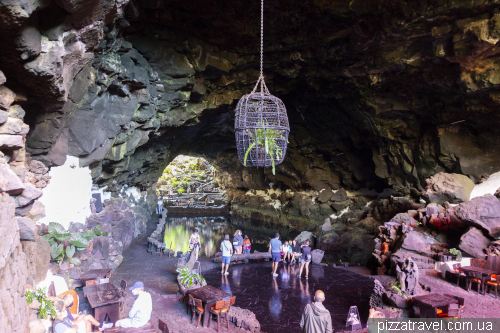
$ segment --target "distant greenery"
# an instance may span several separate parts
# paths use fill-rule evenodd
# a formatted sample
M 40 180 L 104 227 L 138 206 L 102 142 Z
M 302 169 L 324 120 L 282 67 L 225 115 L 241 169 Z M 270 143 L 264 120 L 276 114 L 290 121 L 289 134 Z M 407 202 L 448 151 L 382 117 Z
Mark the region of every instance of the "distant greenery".
M 179 194 L 186 192 L 185 189 L 179 189 L 177 190 Z
M 38 319 L 45 319 L 54 318 L 57 316 L 55 308 L 53 301 L 49 300 L 47 297 L 45 288 L 37 288 L 36 291 L 32 291 L 28 290 L 26 292 L 26 300 L 29 306 L 35 299 L 40 303 L 38 315 Z
M 185 181 L 183 181 L 179 184 L 184 187 L 186 187 L 190 185 L 190 182 L 183 180 Z

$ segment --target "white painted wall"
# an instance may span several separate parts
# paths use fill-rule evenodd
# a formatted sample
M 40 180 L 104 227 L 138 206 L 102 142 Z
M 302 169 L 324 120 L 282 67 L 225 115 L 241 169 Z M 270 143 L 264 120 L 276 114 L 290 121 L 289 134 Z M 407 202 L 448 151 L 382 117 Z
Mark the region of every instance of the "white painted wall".
M 49 185 L 43 191 L 43 195 L 39 200 L 44 204 L 46 217 L 39 220 L 37 224 L 53 222 L 57 222 L 68 228 L 70 222 L 74 222 L 85 223 L 87 217 L 91 215 L 90 202 L 92 191 L 92 183 L 91 172 L 88 167 L 82 168 L 79 167 L 79 161 L 77 157 L 67 156 L 66 162 L 62 166 L 56 167 L 52 167 L 49 173 L 51 177 Z
M 494 195 L 496 191 L 500 188 L 500 172 L 498 172 L 491 175 L 490 175 L 488 179 L 482 183 L 475 186 L 471 193 L 470 199 L 477 197 L 483 196 L 487 194 L 491 194 Z

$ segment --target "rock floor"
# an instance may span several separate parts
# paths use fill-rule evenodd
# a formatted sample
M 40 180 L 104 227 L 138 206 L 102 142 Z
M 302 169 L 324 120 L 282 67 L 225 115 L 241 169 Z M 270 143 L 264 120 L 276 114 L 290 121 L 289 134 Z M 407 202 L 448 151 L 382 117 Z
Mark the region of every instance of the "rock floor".
M 320 288 L 331 290 L 326 294 L 334 293 L 331 304 L 324 303 L 330 309 L 334 323 L 334 331 L 341 329 L 340 324 L 347 314 L 350 305 L 357 305 L 353 300 L 359 297 L 359 287 L 348 289 L 349 281 L 354 281 L 351 285 L 362 286 L 361 294 L 368 299 L 359 304 L 361 318 L 367 318 L 367 310 L 363 304 L 367 302 L 373 286 L 369 283 L 360 283 L 359 275 L 380 279 L 384 284 L 393 281 L 394 277 L 370 275 L 369 269 L 361 267 L 337 268 L 325 268 L 318 266 L 311 266 L 311 273 L 320 268 L 321 272 L 310 278 L 307 284 L 304 278 L 300 279 L 294 276 L 292 266 L 279 266 L 279 277 L 274 280 L 269 273 L 268 280 L 263 281 L 266 276 L 259 275 L 260 270 L 270 270 L 270 263 L 264 263 L 240 265 L 231 265 L 227 287 L 219 271 L 219 264 L 215 264 L 205 258 L 200 258 L 202 270 L 210 284 L 221 289 L 228 288 L 237 298 L 237 306 L 244 307 L 255 312 L 262 326 L 262 331 L 273 332 L 299 332 L 298 324 L 302 308 L 312 297 L 314 290 Z M 196 329 L 196 324 L 191 324 L 191 314 L 186 314 L 186 305 L 177 298 L 178 287 L 176 281 L 175 265 L 178 258 L 153 256 L 146 252 L 147 246 L 147 237 L 156 227 L 158 216 L 154 216 L 148 224 L 148 230 L 143 236 L 135 240 L 124 254 L 124 260 L 110 279 L 117 286 L 123 278 L 129 286 L 138 281 L 142 281 L 153 297 L 153 312 L 151 320 L 154 326 L 158 328 L 158 318 L 167 321 L 170 330 L 177 333 L 190 332 L 214 332 L 217 323 L 213 320 L 210 328 L 200 327 Z M 496 318 L 500 310 L 500 298 L 496 300 L 491 292 L 485 296 L 479 295 L 475 292 L 467 292 L 464 288 L 435 277 L 424 276 L 419 279 L 422 286 L 432 292 L 446 293 L 466 298 L 466 303 L 471 305 L 466 308 L 465 318 Z M 121 318 L 127 317 L 135 298 L 128 292 L 121 311 Z M 241 282 L 255 280 L 262 285 L 255 290 L 250 290 Z M 221 332 L 247 332 L 230 324 L 228 331 L 222 324 Z M 287 292 L 281 288 L 287 286 L 293 286 Z M 252 301 L 257 297 L 262 298 L 260 302 Z M 296 307 L 300 303 L 300 310 Z

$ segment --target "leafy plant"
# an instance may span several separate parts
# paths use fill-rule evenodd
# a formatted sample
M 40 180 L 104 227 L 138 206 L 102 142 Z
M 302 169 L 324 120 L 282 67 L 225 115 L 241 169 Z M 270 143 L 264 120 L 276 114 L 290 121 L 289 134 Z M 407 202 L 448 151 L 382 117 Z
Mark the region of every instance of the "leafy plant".
M 190 185 L 191 184 L 187 181 L 182 181 L 180 184 L 181 186 L 186 187 Z
M 26 300 L 28 304 L 31 304 L 35 299 L 40 303 L 38 315 L 38 318 L 41 319 L 55 318 L 57 316 L 54 304 L 51 300 L 47 299 L 46 291 L 45 288 L 37 288 L 36 291 L 26 290 Z
M 178 189 L 178 191 L 177 189 L 178 193 L 183 193 L 186 191 L 183 189 Z
M 185 177 L 184 176 L 182 180 L 185 181 L 189 181 L 192 179 L 190 177 L 186 176 Z
M 244 165 L 246 166 L 247 159 L 249 154 L 251 150 L 255 148 L 257 152 L 262 149 L 265 149 L 265 154 L 269 156 L 271 160 L 272 168 L 272 172 L 274 176 L 275 172 L 275 160 L 279 160 L 283 155 L 283 151 L 276 142 L 277 139 L 281 139 L 285 140 L 285 138 L 282 134 L 282 131 L 274 129 L 268 127 L 269 125 L 266 120 L 262 120 L 262 122 L 258 123 L 257 122 L 257 126 L 261 126 L 266 128 L 259 128 L 255 129 L 255 133 L 247 130 L 247 132 L 250 136 L 253 142 L 249 146 L 246 151 L 244 158 Z
M 206 286 L 207 284 L 205 278 L 199 274 L 191 273 L 190 268 L 189 266 L 186 266 L 182 268 L 179 268 L 176 270 L 179 274 L 178 278 L 179 278 L 181 284 L 186 287 L 190 288 L 194 284 L 199 284 L 202 286 Z
M 408 297 L 405 293 L 401 291 L 401 284 L 398 282 L 394 282 L 396 281 L 390 283 L 390 285 L 391 289 L 397 293 L 402 296 L 406 299 L 408 299 Z
M 59 263 L 63 261 L 65 257 L 72 258 L 76 250 L 82 250 L 89 246 L 89 242 L 94 238 L 98 236 L 107 236 L 108 232 L 100 232 L 101 226 L 98 226 L 92 230 L 87 230 L 77 233 L 68 233 L 61 224 L 54 222 L 50 222 L 48 226 L 48 234 L 42 236 L 50 243 L 50 254 L 53 260 Z M 65 247 L 64 242 L 69 241 L 70 245 Z
M 453 248 L 449 250 L 449 253 L 456 256 L 457 257 L 457 261 L 461 261 L 462 257 L 462 255 L 461 251 L 455 248 Z

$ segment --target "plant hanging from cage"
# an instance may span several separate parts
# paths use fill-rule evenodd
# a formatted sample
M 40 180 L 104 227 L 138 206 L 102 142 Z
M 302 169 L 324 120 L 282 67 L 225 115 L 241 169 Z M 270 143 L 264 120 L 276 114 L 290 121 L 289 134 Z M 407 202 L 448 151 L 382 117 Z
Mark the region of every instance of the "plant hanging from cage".
M 282 148 L 280 146 L 276 141 L 276 139 L 280 139 L 286 141 L 285 137 L 282 134 L 283 131 L 274 129 L 268 126 L 269 125 L 266 120 L 261 120 L 263 121 L 257 125 L 263 128 L 256 128 L 254 133 L 247 130 L 247 132 L 251 138 L 252 143 L 248 147 L 245 153 L 244 162 L 245 167 L 247 163 L 248 156 L 252 149 L 256 150 L 257 155 L 261 150 L 264 150 L 266 155 L 268 155 L 271 162 L 273 176 L 275 173 L 275 160 L 280 160 L 283 156 L 284 153 Z
M 261 0 L 261 38 L 260 61 L 260 75 L 254 88 L 251 93 L 243 96 L 238 103 L 235 112 L 235 133 L 238 156 L 241 163 L 246 167 L 272 167 L 272 173 L 275 174 L 275 167 L 282 162 L 285 157 L 290 129 L 285 106 L 283 102 L 278 98 L 270 94 L 264 80 L 263 69 L 263 0 Z M 260 85 L 260 92 L 256 91 Z

